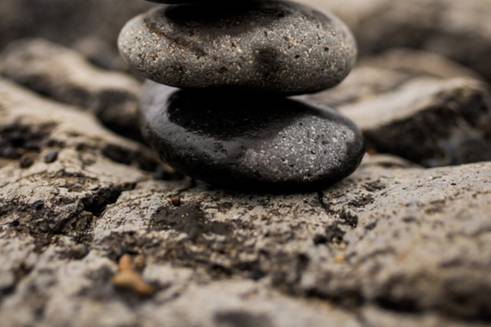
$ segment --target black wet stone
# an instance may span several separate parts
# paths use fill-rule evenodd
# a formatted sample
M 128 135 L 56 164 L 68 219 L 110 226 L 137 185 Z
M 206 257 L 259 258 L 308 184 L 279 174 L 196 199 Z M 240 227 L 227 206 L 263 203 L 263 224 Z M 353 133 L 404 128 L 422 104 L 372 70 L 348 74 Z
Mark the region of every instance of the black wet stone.
M 34 160 L 29 156 L 24 156 L 20 159 L 19 163 L 20 167 L 21 168 L 25 169 L 30 167 L 34 164 Z
M 206 0 L 200 4 L 159 7 L 130 21 L 123 29 L 119 38 L 120 52 L 131 68 L 143 76 L 159 83 L 181 88 L 229 88 L 267 92 L 286 95 L 312 93 L 332 87 L 344 79 L 354 65 L 356 54 L 356 46 L 353 36 L 345 25 L 332 14 L 320 12 L 306 6 L 287 1 L 254 1 L 225 6 L 210 6 Z
M 331 184 L 351 174 L 359 164 L 364 153 L 363 139 L 359 130 L 347 119 L 329 109 L 314 107 L 299 101 L 257 94 L 245 94 L 241 93 L 179 90 L 153 83 L 147 83 L 143 97 L 142 112 L 143 133 L 149 142 L 167 162 L 180 171 L 211 184 L 234 189 L 251 189 L 257 191 L 300 191 L 313 189 Z

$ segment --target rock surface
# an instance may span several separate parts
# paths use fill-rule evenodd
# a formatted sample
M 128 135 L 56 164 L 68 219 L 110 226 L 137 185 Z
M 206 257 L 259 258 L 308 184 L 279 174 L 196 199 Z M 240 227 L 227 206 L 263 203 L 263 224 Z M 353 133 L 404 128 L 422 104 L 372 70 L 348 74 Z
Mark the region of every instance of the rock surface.
M 491 98 L 487 85 L 473 78 L 439 78 L 466 75 L 459 67 L 441 61 L 431 69 L 417 65 L 417 60 L 413 60 L 413 67 L 409 69 L 399 62 L 399 66 L 394 65 L 390 68 L 381 68 L 379 62 L 383 60 L 383 58 L 376 57 L 353 71 L 351 75 L 338 88 L 302 98 L 318 103 L 334 107 L 351 119 L 362 129 L 369 150 L 397 155 L 426 166 L 442 166 L 491 160 Z
M 0 78 L 0 321 L 3 326 L 198 326 L 240 327 L 325 326 L 489 326 L 491 322 L 491 186 L 489 90 L 480 80 L 480 72 L 489 79 L 487 47 L 489 0 L 450 1 L 323 0 L 326 5 L 340 4 L 337 9 L 366 41 L 361 43 L 367 54 L 400 44 L 442 52 L 480 71 L 472 72 L 434 54 L 401 49 L 366 59 L 338 89 L 306 97 L 310 100 L 335 105 L 362 125 L 372 150 L 355 173 L 337 185 L 307 193 L 284 195 L 235 193 L 212 188 L 175 173 L 144 146 L 112 133 L 98 123 L 90 113 L 117 112 L 116 108 L 134 108 L 100 96 L 116 86 L 117 94 L 132 104 L 140 91 L 137 80 L 96 69 L 77 54 L 41 41 L 19 43 L 4 51 L 0 65 L 8 78 L 35 90 L 37 95 Z M 2 0 L 0 28 L 0 46 L 22 35 L 40 34 L 81 50 L 100 66 L 115 67 L 113 37 L 128 16 L 146 6 L 145 2 L 57 0 Z M 439 168 L 425 169 L 415 163 L 432 166 L 483 160 L 487 162 Z M 64 34 L 53 22 L 64 21 Z M 136 126 L 136 119 L 127 119 L 129 128 Z M 394 153 L 411 161 L 379 152 Z M 121 117 L 133 111 L 123 109 Z
M 211 184 L 234 189 L 247 189 L 255 192 L 269 190 L 284 192 L 316 189 L 336 182 L 351 174 L 358 166 L 364 154 L 364 142 L 361 133 L 353 123 L 329 108 L 315 107 L 299 101 L 253 94 L 227 94 L 223 92 L 182 91 L 154 83 L 148 83 L 143 93 L 142 116 L 143 131 L 150 144 L 172 165 L 182 172 Z
M 356 44 L 350 32 L 343 23 L 331 14 L 324 15 L 314 9 L 286 1 L 260 1 L 241 6 L 233 6 L 219 11 L 207 5 L 159 7 L 130 21 L 121 32 L 119 39 L 119 47 L 122 55 L 133 69 L 143 76 L 159 83 L 181 88 L 200 88 L 227 87 L 285 94 L 300 94 L 320 91 L 338 84 L 349 72 L 354 64 L 356 56 Z
M 0 81 L 0 134 L 2 142 L 9 142 L 11 150 L 0 154 L 0 213 L 0 318 L 10 326 L 44 325 L 48 326 L 127 325 L 242 326 L 394 326 L 467 326 L 473 321 L 489 322 L 491 311 L 490 249 L 491 163 L 486 163 L 434 169 L 421 169 L 391 157 L 369 156 L 353 176 L 333 187 L 312 193 L 293 195 L 251 195 L 225 192 L 187 181 L 157 181 L 152 178 L 151 169 L 143 170 L 154 162 L 143 147 L 109 133 L 85 112 L 42 99 L 5 81 Z M 123 254 L 132 256 L 141 275 L 155 292 L 142 299 L 129 281 L 128 290 L 119 289 L 111 280 L 117 273 L 117 262 Z M 121 161 L 107 155 L 107 148 L 117 148 L 128 161 Z M 58 151 L 57 160 L 47 163 L 42 159 L 51 151 Z M 23 157 L 31 157 L 31 165 L 22 165 Z
M 0 48 L 17 39 L 24 38 L 42 37 L 58 43 L 72 47 L 85 52 L 93 61 L 102 66 L 123 68 L 123 64 L 118 57 L 115 41 L 121 28 L 129 19 L 151 7 L 152 5 L 143 1 L 109 0 L 48 0 L 1 0 L 0 5 L 0 12 L 3 18 L 0 22 Z M 63 22 L 62 26 L 57 22 Z
M 423 49 L 444 55 L 474 69 L 487 79 L 491 81 L 491 63 L 489 59 L 491 51 L 491 0 L 469 0 L 465 1 L 443 0 L 416 0 L 410 1 L 400 0 L 298 0 L 298 2 L 315 6 L 320 9 L 331 10 L 344 20 L 354 33 L 363 56 L 383 51 L 389 48 L 400 47 L 406 47 Z
M 485 79 L 476 72 L 463 66 L 443 56 L 433 53 L 421 50 L 417 50 L 406 48 L 395 48 L 374 56 L 364 57 L 360 64 L 363 66 L 368 66 L 387 70 L 391 70 L 413 76 L 426 76 L 444 79 L 467 77 L 481 80 Z
M 14 42 L 0 54 L 0 75 L 10 79 L 41 94 L 78 107 L 88 109 L 97 116 L 100 121 L 113 130 L 123 135 L 138 139 L 140 135 L 138 124 L 138 105 L 140 90 L 140 83 L 124 74 L 103 70 L 95 67 L 77 52 L 42 39 L 28 39 Z

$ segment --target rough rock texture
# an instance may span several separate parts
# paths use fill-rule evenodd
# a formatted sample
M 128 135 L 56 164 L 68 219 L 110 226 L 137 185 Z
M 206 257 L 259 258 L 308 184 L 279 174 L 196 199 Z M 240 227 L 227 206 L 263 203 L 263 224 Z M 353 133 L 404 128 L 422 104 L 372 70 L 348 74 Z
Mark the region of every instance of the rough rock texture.
M 365 57 L 361 61 L 360 65 L 389 70 L 392 70 L 410 75 L 420 75 L 446 79 L 452 78 L 465 77 L 484 80 L 477 72 L 467 68 L 443 56 L 430 52 L 405 48 L 394 48 L 374 56 Z
M 334 187 L 314 193 L 284 196 L 228 193 L 185 181 L 160 181 L 153 179 L 154 161 L 144 148 L 104 130 L 85 112 L 40 98 L 5 81 L 0 81 L 0 134 L 1 148 L 0 181 L 0 319 L 9 326 L 154 326 L 394 326 L 466 326 L 475 321 L 489 322 L 491 315 L 491 219 L 491 163 L 425 170 L 390 157 L 370 156 L 353 176 Z M 121 255 L 130 255 L 143 279 L 155 291 L 146 297 L 139 297 L 130 279 L 124 290 L 112 283 Z M 56 150 L 57 156 L 46 156 Z
M 368 148 L 374 151 L 394 154 L 426 166 L 441 166 L 491 160 L 491 96 L 486 85 L 474 78 L 454 76 L 468 76 L 465 70 L 433 56 L 435 66 L 418 65 L 416 60 L 410 60 L 414 63 L 411 68 L 407 67 L 402 60 L 392 59 L 393 63 L 385 68 L 380 67 L 387 57 L 398 58 L 401 54 L 394 53 L 380 57 L 375 57 L 354 70 L 344 83 L 335 89 L 304 97 L 308 100 L 334 107 L 354 121 L 364 132 Z M 404 52 L 410 59 L 415 56 Z M 416 59 L 423 55 L 418 54 Z
M 123 25 L 132 17 L 153 6 L 143 1 L 111 0 L 48 0 L 1 0 L 0 5 L 0 11 L 2 18 L 0 22 L 0 48 L 17 39 L 28 37 L 41 37 L 76 48 L 89 55 L 94 62 L 105 67 L 122 67 L 122 63 L 119 59 L 116 49 L 116 38 Z
M 140 84 L 129 76 L 119 73 L 102 70 L 92 65 L 82 56 L 77 52 L 42 39 L 15 41 L 0 54 L 0 74 L 43 95 L 48 96 L 62 102 L 91 110 L 105 125 L 121 134 L 135 138 L 139 138 L 140 134 L 137 123 L 138 117 L 138 107 Z
M 321 9 L 332 10 L 346 22 L 354 32 L 362 55 L 377 53 L 388 48 L 403 47 L 419 48 L 442 54 L 473 68 L 491 81 L 491 29 L 491 0 L 468 0 L 464 1 L 446 0 L 349 0 L 297 0 L 302 3 L 313 5 Z
M 489 164 L 430 170 L 403 168 L 385 169 L 377 165 L 366 164 L 356 175 L 336 187 L 322 192 L 297 196 L 243 196 L 207 190 L 199 187 L 180 193 L 180 205 L 162 203 L 161 199 L 173 196 L 173 191 L 159 191 L 160 186 L 151 183 L 124 194 L 94 227 L 94 243 L 114 256 L 126 252 L 140 253 L 182 266 L 198 268 L 217 278 L 228 276 L 240 276 L 251 279 L 268 280 L 271 285 L 287 293 L 331 300 L 337 303 L 356 306 L 372 302 L 387 308 L 418 311 L 433 310 L 462 317 L 486 318 L 490 311 L 489 247 L 491 171 Z M 133 206 L 134 210 L 124 210 L 124 214 L 117 212 L 125 205 Z M 155 238 L 154 246 L 145 246 Z

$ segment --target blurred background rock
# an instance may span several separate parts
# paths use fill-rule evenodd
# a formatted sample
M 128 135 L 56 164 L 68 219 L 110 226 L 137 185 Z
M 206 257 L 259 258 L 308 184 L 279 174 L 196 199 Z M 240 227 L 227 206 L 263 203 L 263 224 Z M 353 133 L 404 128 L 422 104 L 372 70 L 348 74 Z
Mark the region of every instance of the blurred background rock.
M 116 45 L 116 39 L 120 29 L 130 18 L 152 6 L 144 1 L 110 0 L 1 0 L 0 5 L 1 18 L 0 23 L 0 48 L 4 47 L 11 42 L 21 38 L 30 37 L 42 37 L 54 42 L 73 47 L 81 52 L 97 65 L 107 68 L 119 68 L 122 64 L 117 54 Z
M 331 10 L 346 21 L 357 37 L 361 57 L 382 52 L 390 48 L 406 47 L 426 50 L 443 55 L 473 69 L 488 80 L 491 79 L 491 18 L 491 0 L 369 0 L 297 0 L 303 3 L 313 5 L 320 9 Z M 0 23 L 0 48 L 17 39 L 27 37 L 43 37 L 55 42 L 75 48 L 87 56 L 97 65 L 108 68 L 120 68 L 121 64 L 116 51 L 116 38 L 120 29 L 128 19 L 153 6 L 143 1 L 103 0 L 1 0 L 0 5 L 2 16 Z
M 394 0 L 298 0 L 301 2 L 317 6 L 318 8 L 332 10 L 348 23 L 357 38 L 362 56 L 381 52 L 389 48 L 400 47 L 406 47 L 422 49 L 440 54 L 473 68 L 488 79 L 491 79 L 491 21 L 491 0 Z

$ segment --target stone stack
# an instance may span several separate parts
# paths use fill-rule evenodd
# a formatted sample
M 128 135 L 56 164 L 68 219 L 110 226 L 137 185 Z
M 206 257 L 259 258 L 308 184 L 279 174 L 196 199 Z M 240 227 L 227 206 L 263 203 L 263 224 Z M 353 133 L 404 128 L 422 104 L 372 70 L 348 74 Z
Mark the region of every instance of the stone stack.
M 193 177 L 222 187 L 260 191 L 302 191 L 326 186 L 351 174 L 359 164 L 364 152 L 362 135 L 354 124 L 331 109 L 287 98 L 289 96 L 318 92 L 335 86 L 345 78 L 353 67 L 356 57 L 356 47 L 354 39 L 347 27 L 335 16 L 290 1 L 270 0 L 231 0 L 225 1 L 155 0 L 165 4 L 131 20 L 122 30 L 119 40 L 120 52 L 132 69 L 151 80 L 145 87 L 141 106 L 143 132 L 149 142 L 165 160 L 181 171 Z

